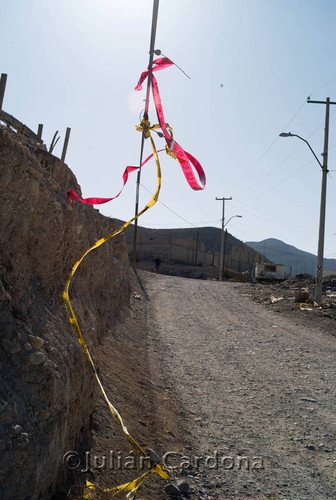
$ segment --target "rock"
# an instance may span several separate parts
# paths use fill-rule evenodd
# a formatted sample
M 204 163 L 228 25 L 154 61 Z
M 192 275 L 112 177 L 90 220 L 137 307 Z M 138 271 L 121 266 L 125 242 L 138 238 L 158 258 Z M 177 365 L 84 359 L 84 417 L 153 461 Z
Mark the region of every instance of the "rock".
M 28 337 L 29 341 L 34 348 L 38 350 L 41 348 L 44 343 L 44 340 L 41 338 L 37 336 L 32 335 L 28 335 Z
M 21 346 L 17 342 L 11 341 L 7 339 L 3 339 L 2 344 L 4 349 L 8 354 L 13 355 L 21 351 Z
M 8 404 L 4 401 L 3 400 L 0 404 L 0 424 L 2 425 L 7 424 L 12 421 L 13 417 L 12 411 Z
M 33 333 L 30 327 L 24 322 L 23 323 L 23 327 L 26 332 L 31 335 L 33 334 Z
M 19 364 L 21 361 L 21 359 L 19 355 L 18 354 L 14 354 L 11 359 L 12 360 L 10 360 L 13 365 L 19 365 Z
M 175 499 L 180 499 L 181 497 L 181 491 L 176 486 L 172 484 L 168 484 L 164 489 L 164 491 L 170 498 Z
M 42 352 L 38 352 L 32 351 L 30 353 L 29 351 L 25 357 L 25 358 L 30 364 L 35 365 L 39 365 L 45 362 L 45 356 Z
M 19 308 L 21 312 L 24 315 L 22 316 L 27 316 L 28 314 L 28 308 L 27 306 L 23 301 L 19 300 L 18 303 Z
M 6 441 L 4 439 L 0 439 L 0 451 L 4 451 L 6 448 Z
M 26 446 L 29 442 L 29 438 L 28 433 L 21 432 L 21 433 L 17 435 L 14 439 L 14 444 L 19 446 L 22 447 Z
M 185 481 L 183 481 L 179 483 L 178 486 L 179 491 L 184 495 L 188 494 L 190 490 L 189 484 Z
M 28 342 L 26 343 L 25 343 L 23 347 L 24 349 L 24 350 L 28 351 L 28 352 L 32 350 L 32 345 Z
M 313 451 L 316 449 L 314 445 L 307 445 L 307 449 Z
M 11 295 L 8 293 L 3 285 L 2 281 L 0 279 L 0 301 L 4 301 L 5 300 L 10 301 L 11 299 Z
M 42 177 L 43 177 L 41 172 L 30 166 L 27 166 L 26 169 L 27 172 L 33 177 L 38 180 L 42 179 Z
M 18 435 L 22 432 L 22 427 L 20 425 L 16 424 L 11 426 L 8 432 L 8 435 L 12 438 L 16 437 Z
M 162 460 L 156 452 L 150 448 L 147 448 L 146 451 L 147 456 L 149 456 L 151 463 L 156 465 L 161 463 L 162 461 Z

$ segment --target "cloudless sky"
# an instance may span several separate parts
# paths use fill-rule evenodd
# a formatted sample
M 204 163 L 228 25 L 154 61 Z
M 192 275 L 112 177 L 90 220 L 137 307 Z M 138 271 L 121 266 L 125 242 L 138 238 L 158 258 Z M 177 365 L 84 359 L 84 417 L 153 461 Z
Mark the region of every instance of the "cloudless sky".
M 317 246 L 322 172 L 307 146 L 296 138 L 278 138 L 281 131 L 290 131 L 307 139 L 318 156 L 323 152 L 325 105 L 306 104 L 307 95 L 315 100 L 336 99 L 336 71 L 334 54 L 336 45 L 336 1 L 329 0 L 160 0 L 156 42 L 155 46 L 190 75 L 191 81 L 174 66 L 156 73 L 166 120 L 174 129 L 174 136 L 183 148 L 198 159 L 206 172 L 207 184 L 204 191 L 194 192 L 187 184 L 178 163 L 162 154 L 162 188 L 160 198 L 172 211 L 159 202 L 140 219 L 139 225 L 156 228 L 204 226 L 221 227 L 221 204 L 215 197 L 233 197 L 225 206 L 225 219 L 238 214 L 244 218 L 233 218 L 227 226 L 229 232 L 243 241 L 278 238 L 299 248 L 317 254 Z M 0 72 L 9 74 L 3 108 L 35 130 L 40 122 L 44 124 L 43 138 L 48 148 L 55 130 L 62 136 L 53 153 L 60 157 L 66 126 L 72 129 L 66 161 L 78 179 L 84 197 L 111 197 L 118 192 L 122 184 L 121 177 L 126 165 L 137 165 L 139 161 L 141 134 L 135 131 L 146 93 L 133 91 L 141 72 L 147 68 L 153 1 L 147 0 L 0 0 Z M 331 106 L 325 256 L 336 258 L 336 106 Z M 132 174 L 120 198 L 98 208 L 103 214 L 126 220 L 134 215 L 136 174 Z M 155 188 L 155 166 L 153 161 L 144 167 L 141 180 L 140 207 L 145 206 Z M 157 148 L 164 147 L 163 140 L 155 137 Z M 150 117 L 152 123 L 158 122 L 151 106 Z M 150 152 L 150 144 L 146 141 L 146 154 Z

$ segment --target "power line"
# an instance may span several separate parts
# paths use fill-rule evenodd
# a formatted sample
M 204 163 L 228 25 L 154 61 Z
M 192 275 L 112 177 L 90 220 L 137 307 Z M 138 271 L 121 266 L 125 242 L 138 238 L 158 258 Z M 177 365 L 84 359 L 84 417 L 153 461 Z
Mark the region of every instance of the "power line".
M 232 187 L 232 189 L 243 179 L 241 178 L 246 178 L 246 177 L 260 162 L 270 150 L 278 140 L 279 136 L 277 135 L 276 137 L 270 145 L 259 158 L 247 171 L 245 171 Z M 283 130 L 287 128 L 301 110 L 306 103 L 306 99 L 283 128 Z
M 196 225 L 187 220 L 172 209 L 169 207 L 163 202 L 159 199 L 158 200 L 159 204 L 160 203 L 168 209 L 169 211 L 173 213 L 179 218 L 185 222 L 186 222 L 190 225 L 194 227 L 198 227 Z M 141 183 L 140 184 L 147 192 L 153 196 L 153 193 Z
M 179 229 L 176 226 L 176 222 L 173 222 L 169 223 L 151 223 L 150 226 L 172 226 L 174 228 Z M 208 223 L 219 222 L 222 220 L 220 219 L 216 219 L 218 220 L 209 221 L 205 221 L 204 223 Z M 201 226 L 200 226 L 196 226 L 194 227 L 201 228 Z M 219 229 L 218 227 L 217 229 Z
M 242 202 L 243 201 L 235 201 L 234 204 L 237 204 L 243 206 L 243 210 L 249 209 L 249 210 L 262 215 L 254 215 L 253 217 L 266 220 L 271 220 L 273 223 L 275 219 L 276 221 L 281 221 L 276 223 L 279 225 L 288 228 L 288 226 L 290 226 L 302 231 L 303 230 L 306 232 L 311 232 L 309 233 L 315 234 L 315 232 L 302 227 L 302 225 L 297 225 L 289 222 L 276 216 L 267 214 Z M 244 225 L 244 222 L 240 224 Z
M 311 161 L 310 161 L 288 176 L 286 177 L 258 196 L 254 198 L 253 199 L 253 203 L 254 202 L 263 196 L 271 191 L 283 182 L 293 175 L 294 175 L 307 165 L 308 164 L 313 162 Z M 303 143 L 302 145 L 298 146 L 293 152 L 282 161 L 274 168 L 262 178 L 257 181 L 256 183 L 251 186 L 252 187 L 259 184 L 259 183 L 271 173 L 283 164 L 296 152 L 302 147 L 303 147 Z M 324 122 L 321 122 L 319 126 L 308 136 L 308 140 L 324 125 Z M 336 146 L 334 144 L 333 146 L 329 148 L 329 150 Z M 336 112 L 335 110 L 331 115 L 331 116 L 335 114 Z
M 329 179 L 334 183 L 336 184 L 336 182 L 334 178 L 329 174 L 328 175 Z
M 269 189 L 265 191 L 261 194 L 253 199 L 255 201 L 259 199 L 266 194 L 267 194 L 274 189 L 280 185 L 280 184 L 300 171 L 308 165 L 314 162 L 311 159 L 310 161 L 306 163 L 298 169 L 293 172 L 284 178 L 274 185 Z
M 198 224 L 202 223 L 205 218 L 208 217 L 209 214 L 215 210 L 215 204 L 213 201 L 213 204 L 211 208 L 202 218 L 197 224 L 200 225 Z M 217 209 L 217 206 L 216 207 Z
M 276 166 L 271 170 L 268 172 L 260 179 L 254 184 L 250 187 L 257 185 L 272 173 L 285 163 L 299 150 L 304 146 L 301 142 L 300 145 L 296 147 L 296 149 L 292 151 L 289 155 Z M 306 138 L 308 139 L 312 137 L 324 124 L 324 122 L 320 122 L 322 123 Z M 334 111 L 332 114 L 336 113 Z
M 314 235 L 317 233 L 311 229 L 310 229 L 299 227 L 290 223 L 290 222 L 286 223 L 282 223 L 277 221 L 276 224 L 277 227 L 285 228 L 287 231 L 290 225 L 292 227 L 297 231 L 301 231 L 305 234 L 310 234 Z M 248 228 L 254 229 L 258 231 L 260 230 L 260 226 L 258 227 L 248 224 L 242 222 L 241 225 L 246 226 L 248 226 Z M 271 219 L 268 224 L 272 224 L 274 227 L 274 221 L 272 216 Z M 265 218 L 258 216 L 254 216 L 254 218 L 263 220 Z
M 221 219 L 210 220 L 206 221 L 200 220 L 196 225 L 192 223 L 179 214 L 159 199 L 158 198 L 159 203 L 160 203 L 171 212 L 179 218 L 190 225 L 194 227 L 200 227 L 200 223 L 205 224 L 209 223 L 220 222 Z M 283 182 L 297 173 L 313 161 L 311 160 L 305 164 L 295 171 L 290 174 L 273 186 L 270 189 L 258 196 L 255 200 L 263 196 Z M 269 216 L 263 212 L 248 205 L 242 202 L 236 201 L 234 202 L 246 207 L 246 209 L 250 209 L 261 214 L 267 219 L 273 219 L 283 220 L 278 218 L 273 216 Z M 290 158 L 301 146 L 299 146 L 287 157 L 277 166 L 277 168 Z M 300 229 L 301 230 L 305 229 L 300 226 L 282 221 L 286 223 L 285 227 L 292 226 Z M 319 125 L 308 137 L 309 138 L 320 129 L 323 124 Z M 153 195 L 153 193 L 142 183 L 140 183 L 143 188 L 150 194 Z M 205 216 L 205 217 L 214 210 L 214 206 Z M 335 144 L 329 148 L 329 150 L 336 147 L 336 144 Z M 332 181 L 336 183 L 336 182 L 329 174 L 329 177 Z M 248 236 L 252 236 L 240 230 L 239 231 Z M 313 231 L 305 230 L 305 232 L 309 232 L 313 233 Z M 175 223 L 169 224 L 168 223 L 164 225 L 172 225 Z M 154 225 L 160 225 L 159 223 Z
M 329 81 L 310 94 L 310 98 L 313 94 L 314 95 L 321 90 L 327 86 L 331 83 L 334 83 L 332 82 L 336 81 L 336 77 L 335 77 Z

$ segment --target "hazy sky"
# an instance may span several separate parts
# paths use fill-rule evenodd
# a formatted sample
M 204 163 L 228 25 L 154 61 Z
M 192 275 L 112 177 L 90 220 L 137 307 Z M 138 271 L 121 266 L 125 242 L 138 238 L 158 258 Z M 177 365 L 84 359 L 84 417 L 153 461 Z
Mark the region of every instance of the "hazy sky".
M 171 210 L 159 203 L 142 217 L 138 224 L 155 228 L 203 226 L 220 226 L 221 204 L 215 197 L 232 196 L 233 200 L 226 203 L 226 219 L 238 214 L 244 217 L 232 219 L 227 227 L 230 233 L 244 241 L 275 237 L 306 251 L 317 252 L 321 178 L 321 170 L 305 143 L 294 138 L 278 138 L 280 131 L 292 131 L 308 140 L 318 156 L 322 153 L 325 106 L 305 103 L 307 98 L 336 101 L 336 69 L 334 64 L 336 4 L 335 0 L 160 0 L 156 46 L 191 76 L 191 81 L 174 66 L 157 73 L 166 121 L 173 126 L 176 140 L 201 162 L 208 178 L 205 191 L 194 192 L 187 184 L 178 163 L 163 154 L 161 163 L 163 172 L 161 199 Z M 66 126 L 72 129 L 66 162 L 78 178 L 84 196 L 111 197 L 119 191 L 125 165 L 137 165 L 139 161 L 141 134 L 135 131 L 145 94 L 133 92 L 141 72 L 147 68 L 153 0 L 0 0 L 0 72 L 9 74 L 3 108 L 36 131 L 39 122 L 44 124 L 43 139 L 49 147 L 54 131 L 59 130 L 62 137 L 53 153 L 60 157 Z M 331 106 L 325 257 L 336 257 L 336 106 Z M 134 173 L 119 199 L 98 208 L 104 214 L 126 220 L 134 216 L 135 178 Z M 143 171 L 140 206 L 144 206 L 155 188 L 155 162 L 146 164 Z M 155 112 L 150 111 L 151 123 L 157 123 Z M 157 147 L 163 147 L 162 139 L 156 138 Z

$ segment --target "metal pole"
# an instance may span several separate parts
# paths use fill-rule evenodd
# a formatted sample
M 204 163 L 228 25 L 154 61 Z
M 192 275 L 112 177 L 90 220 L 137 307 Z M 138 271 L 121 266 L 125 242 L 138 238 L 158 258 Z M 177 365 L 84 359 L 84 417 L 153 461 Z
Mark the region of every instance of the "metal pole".
M 7 79 L 7 74 L 3 73 L 1 74 L 0 85 L 0 110 L 2 110 L 2 107 L 5 91 Z
M 149 72 L 147 80 L 147 88 L 145 104 L 144 118 L 148 120 L 149 98 L 151 85 L 152 63 L 153 65 L 154 49 L 155 41 L 157 25 L 158 11 L 159 4 L 159 0 L 154 0 L 153 5 L 151 36 L 150 42 L 149 61 L 148 70 Z M 133 249 L 133 267 L 136 268 L 136 258 L 137 236 L 137 228 L 138 222 L 137 217 L 134 222 Z M 139 200 L 139 193 L 141 173 L 141 169 L 140 167 L 137 174 L 136 189 L 135 216 L 135 218 L 138 214 Z M 143 155 L 145 136 L 143 131 L 142 135 L 141 144 L 140 159 L 139 164 L 141 168 L 141 165 L 143 160 Z
M 315 301 L 320 305 L 322 298 L 322 291 L 323 269 L 324 238 L 325 234 L 325 226 L 326 204 L 327 173 L 328 173 L 327 165 L 328 157 L 328 148 L 329 124 L 330 98 L 326 98 L 326 103 L 325 127 L 324 140 L 323 165 L 322 177 L 321 196 L 320 211 L 319 234 L 318 249 L 315 294 Z
M 222 281 L 224 276 L 224 223 L 225 217 L 224 219 L 225 209 L 225 201 L 228 200 L 232 200 L 232 197 L 224 198 L 226 197 L 220 198 L 216 197 L 216 200 L 221 200 L 223 201 L 222 210 L 222 223 L 221 244 L 220 255 L 219 276 L 219 281 Z

